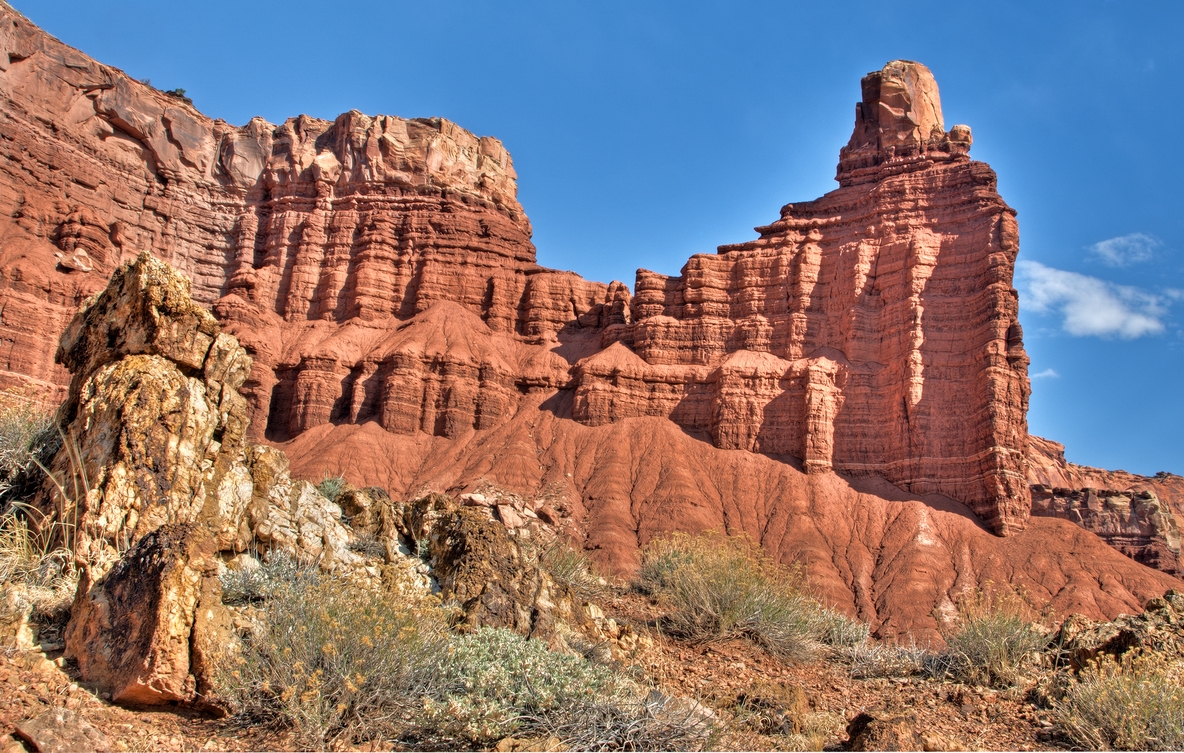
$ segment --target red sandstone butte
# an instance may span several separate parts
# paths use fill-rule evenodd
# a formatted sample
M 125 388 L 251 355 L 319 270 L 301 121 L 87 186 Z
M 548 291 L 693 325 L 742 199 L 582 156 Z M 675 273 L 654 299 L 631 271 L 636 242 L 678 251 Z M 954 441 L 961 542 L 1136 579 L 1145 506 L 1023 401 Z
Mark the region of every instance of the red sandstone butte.
M 604 338 L 626 344 L 579 363 L 573 417 L 589 426 L 642 414 L 666 416 L 690 431 L 709 434 L 717 447 L 802 458 L 806 470 L 881 476 L 916 493 L 942 493 L 966 503 L 999 535 L 1022 531 L 1029 513 L 1026 416 L 1029 386 L 1012 273 L 1019 243 L 1015 214 L 997 194 L 995 174 L 984 164 L 969 160 L 970 129 L 962 125 L 945 132 L 936 82 L 925 65 L 898 60 L 865 77 L 853 135 L 839 157 L 839 189 L 815 201 L 786 205 L 775 223 L 757 229 L 761 238 L 692 257 L 678 278 L 639 271 L 629 324 L 607 328 Z
M 1139 610 L 1147 599 L 1184 584 L 1125 556 L 1083 527 L 1056 516 L 1029 518 L 1029 484 L 1058 473 L 1075 489 L 1091 474 L 1030 446 L 1025 420 L 1029 387 L 1012 274 L 1018 243 L 1014 214 L 997 194 L 991 169 L 969 159 L 970 129 L 944 125 L 936 84 L 925 66 L 899 60 L 865 77 L 852 140 L 839 156 L 838 189 L 816 201 L 789 205 L 754 240 L 693 257 L 678 278 L 639 271 L 635 291 L 538 266 L 510 155 L 496 139 L 476 136 L 446 120 L 344 114 L 332 122 L 305 117 L 233 127 L 60 43 L 0 2 L 0 380 L 61 392 L 68 375 L 51 360 L 60 333 L 84 297 L 103 287 L 113 268 L 146 249 L 189 276 L 194 293 L 255 358 L 245 386 L 255 439 L 283 444 L 297 476 L 341 472 L 357 485 L 380 484 L 397 497 L 432 489 L 459 492 L 490 482 L 543 501 L 571 519 L 577 540 L 612 571 L 628 572 L 650 539 L 670 530 L 745 532 L 779 559 L 803 561 L 819 595 L 886 635 L 937 636 L 960 593 L 989 581 L 1022 584 L 1035 604 L 1101 618 Z M 1159 557 L 1157 540 L 1119 542 Z M 1168 482 L 1155 491 L 1179 513 Z

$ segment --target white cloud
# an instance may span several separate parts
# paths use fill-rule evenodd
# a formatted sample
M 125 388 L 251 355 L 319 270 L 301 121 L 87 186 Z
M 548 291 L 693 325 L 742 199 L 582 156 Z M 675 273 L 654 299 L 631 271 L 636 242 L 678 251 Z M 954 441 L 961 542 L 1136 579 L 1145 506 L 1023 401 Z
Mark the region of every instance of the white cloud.
M 1113 238 L 1093 244 L 1090 248 L 1091 253 L 1106 265 L 1114 267 L 1120 267 L 1149 260 L 1154 256 L 1155 252 L 1162 244 L 1158 239 L 1143 233 L 1134 233 Z
M 1038 373 L 1030 375 L 1030 379 L 1055 378 L 1060 378 L 1060 374 L 1050 367 Z
M 1167 312 L 1165 298 L 1132 287 L 1119 285 L 1093 277 L 1049 267 L 1034 261 L 1022 260 L 1017 262 L 1017 281 L 1031 309 L 1041 313 L 1057 312 L 1063 317 L 1062 328 L 1074 336 L 1115 336 L 1127 339 L 1161 333 L 1166 329 L 1163 320 Z

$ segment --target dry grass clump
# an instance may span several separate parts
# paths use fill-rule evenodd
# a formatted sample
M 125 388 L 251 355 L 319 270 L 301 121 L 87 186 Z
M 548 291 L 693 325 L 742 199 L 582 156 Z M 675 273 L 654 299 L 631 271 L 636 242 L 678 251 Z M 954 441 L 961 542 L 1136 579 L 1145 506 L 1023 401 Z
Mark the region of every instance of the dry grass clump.
M 1086 669 L 1069 688 L 1064 698 L 1056 704 L 1054 712 L 1060 731 L 1079 748 L 1089 750 L 1184 750 L 1184 667 L 1178 664 L 1172 665 L 1153 655 L 1117 662 L 1109 658 Z
M 47 462 L 62 444 L 52 410 L 22 395 L 4 392 L 0 396 L 0 498 L 11 499 L 25 497 L 32 493 L 41 478 L 39 465 Z
M 805 581 L 800 566 L 783 566 L 770 559 L 754 543 L 743 537 L 674 535 L 653 541 L 644 551 L 637 588 L 662 600 L 671 610 L 664 621 L 664 629 L 677 637 L 701 641 L 744 637 L 783 658 L 802 658 L 811 655 L 819 645 L 855 645 L 867 639 L 867 627 L 825 608 L 804 591 Z
M 576 595 L 585 600 L 590 600 L 605 593 L 605 581 L 586 554 L 572 548 L 564 542 L 556 541 L 539 556 L 539 563 L 542 569 L 549 573 L 556 582 L 566 584 Z
M 1030 619 L 1031 611 L 1021 595 L 1011 591 L 991 592 L 989 588 L 969 593 L 959 604 L 960 620 L 955 630 L 946 637 L 947 649 L 926 659 L 927 671 L 937 676 L 947 676 L 964 683 L 1000 687 L 1010 687 L 1020 680 L 1024 667 L 1036 661 L 1048 641 L 1043 631 Z
M 929 651 L 912 643 L 907 645 L 866 641 L 841 651 L 841 657 L 849 665 L 851 677 L 858 679 L 907 677 L 924 674 L 931 657 Z
M 443 657 L 446 647 L 446 624 L 440 611 L 427 603 L 414 604 L 405 599 L 396 601 L 383 593 L 352 587 L 334 578 L 319 576 L 274 556 L 272 567 L 263 566 L 256 586 L 240 590 L 266 600 L 266 620 L 257 632 L 244 638 L 241 654 L 221 669 L 219 685 L 237 720 L 245 724 L 264 724 L 291 730 L 299 746 L 318 749 L 399 734 L 405 719 L 419 711 L 421 697 L 434 685 L 433 666 Z

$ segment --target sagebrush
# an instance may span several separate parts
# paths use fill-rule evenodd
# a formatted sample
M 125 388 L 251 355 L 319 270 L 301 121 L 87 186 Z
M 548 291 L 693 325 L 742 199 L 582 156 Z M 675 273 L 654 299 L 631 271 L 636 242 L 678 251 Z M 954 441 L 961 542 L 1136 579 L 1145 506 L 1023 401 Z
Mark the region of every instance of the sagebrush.
M 421 699 L 434 684 L 434 672 L 446 649 L 446 624 L 440 612 L 429 604 L 395 600 L 380 592 L 351 587 L 335 579 L 288 566 L 260 569 L 263 586 L 240 589 L 263 600 L 267 617 L 257 631 L 244 637 L 240 655 L 221 668 L 219 685 L 240 723 L 266 724 L 291 730 L 298 745 L 312 749 L 399 736 L 406 719 L 420 711 Z
M 611 668 L 575 656 L 551 652 L 544 643 L 498 628 L 484 628 L 459 637 L 448 630 L 448 613 L 431 596 L 418 599 L 365 590 L 275 556 L 249 575 L 224 576 L 224 598 L 259 610 L 263 620 L 256 631 L 243 637 L 242 654 L 221 668 L 218 687 L 241 725 L 263 724 L 290 730 L 299 747 L 322 749 L 382 741 L 416 749 L 486 749 L 504 737 L 557 738 L 567 749 L 632 750 L 694 749 L 703 746 L 712 729 L 710 718 L 695 707 L 682 707 L 667 698 L 646 696 L 634 683 Z
M 1049 639 L 1032 618 L 1031 610 L 1020 594 L 1007 589 L 993 591 L 989 583 L 986 588 L 970 592 L 959 601 L 959 620 L 954 630 L 946 635 L 947 649 L 926 658 L 927 668 L 931 674 L 946 676 L 965 683 L 1008 688 L 1020 679 L 1026 666 L 1037 661 Z
M 539 561 L 540 566 L 552 576 L 556 582 L 565 584 L 577 595 L 585 600 L 589 600 L 605 592 L 604 580 L 591 561 L 584 552 L 575 550 L 564 542 L 555 542 L 541 554 Z
M 777 564 L 747 538 L 736 536 L 676 534 L 656 540 L 644 549 L 638 583 L 639 590 L 656 596 L 670 608 L 662 627 L 673 635 L 692 640 L 747 638 L 782 658 L 803 658 L 822 645 L 854 645 L 865 641 L 868 627 L 826 608 L 806 592 L 802 567 Z
M 1054 713 L 1059 729 L 1075 746 L 1089 750 L 1184 750 L 1184 666 L 1168 664 L 1162 657 L 1145 656 L 1118 662 L 1107 658 L 1083 670 L 1077 681 L 1070 685 L 1064 699 L 1057 703 Z

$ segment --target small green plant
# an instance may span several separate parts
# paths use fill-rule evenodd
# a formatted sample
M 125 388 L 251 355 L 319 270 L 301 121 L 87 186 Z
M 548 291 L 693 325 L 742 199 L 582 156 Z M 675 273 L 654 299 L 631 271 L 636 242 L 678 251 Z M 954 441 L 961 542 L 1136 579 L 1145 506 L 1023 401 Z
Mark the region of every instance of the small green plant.
M 165 90 L 164 93 L 169 96 L 182 101 L 189 105 L 193 105 L 193 101 L 190 97 L 186 96 L 186 90 L 183 88 L 177 88 L 170 90 Z
M 325 475 L 322 480 L 315 486 L 319 493 L 331 502 L 336 502 L 341 495 L 347 488 L 348 483 L 341 475 Z
M 557 582 L 567 585 L 576 595 L 585 600 L 589 600 L 604 593 L 605 589 L 602 578 L 587 555 L 574 549 L 562 542 L 555 542 L 540 555 L 540 565 Z
M 1118 663 L 1108 658 L 1085 669 L 1069 688 L 1064 699 L 1056 704 L 1054 714 L 1060 731 L 1079 748 L 1089 750 L 1184 750 L 1184 667 L 1168 665 L 1161 657 L 1146 656 Z
M 1008 688 L 1019 680 L 1024 666 L 1037 658 L 1047 643 L 1047 637 L 1030 618 L 1030 610 L 1021 595 L 1009 590 L 991 591 L 991 583 L 984 589 L 976 590 L 962 599 L 959 605 L 960 620 L 954 631 L 946 636 L 947 649 L 927 658 L 931 674 L 946 676 L 965 683 Z
M 784 566 L 769 559 L 754 543 L 743 537 L 673 535 L 653 542 L 644 550 L 637 588 L 664 601 L 671 610 L 664 620 L 664 629 L 678 637 L 701 641 L 743 637 L 786 659 L 810 656 L 820 644 L 848 644 L 866 639 L 866 628 L 824 608 L 805 591 L 805 578 L 801 566 Z

